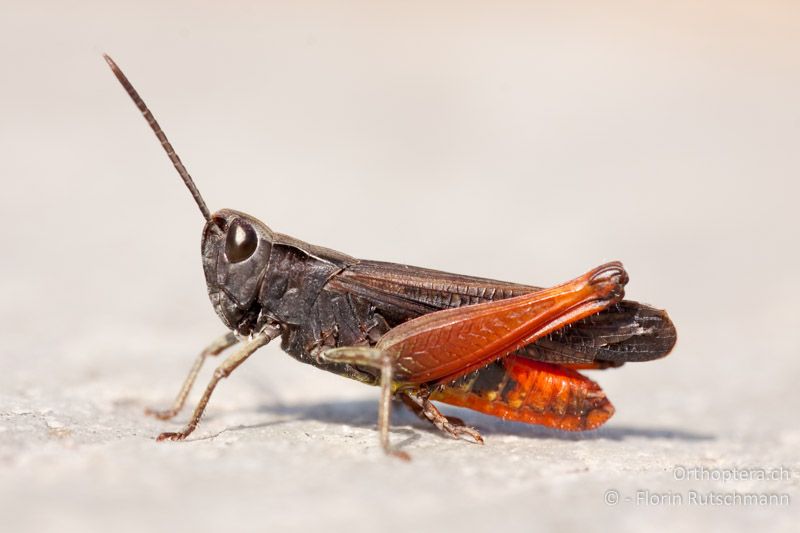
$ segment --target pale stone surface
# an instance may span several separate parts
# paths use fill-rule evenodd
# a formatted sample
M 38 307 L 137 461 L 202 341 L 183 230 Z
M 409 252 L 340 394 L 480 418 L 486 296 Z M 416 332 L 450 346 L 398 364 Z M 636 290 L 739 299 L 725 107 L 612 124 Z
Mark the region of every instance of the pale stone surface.
M 528 529 L 532 524 L 569 531 L 593 523 L 613 524 L 615 529 L 632 531 L 652 522 L 691 525 L 695 527 L 760 528 L 768 520 L 772 530 L 790 531 L 796 524 L 797 458 L 800 430 L 776 417 L 760 418 L 774 403 L 713 409 L 718 399 L 699 392 L 675 400 L 655 389 L 682 378 L 678 373 L 651 373 L 638 396 L 626 393 L 623 372 L 610 388 L 620 412 L 604 429 L 588 435 L 573 435 L 498 421 L 463 411 L 458 413 L 482 429 L 488 443 L 484 447 L 443 439 L 407 414 L 396 416 L 392 438 L 415 456 L 410 465 L 381 457 L 374 429 L 376 393 L 314 376 L 313 369 L 282 363 L 276 350 L 268 349 L 220 389 L 202 426 L 189 442 L 158 444 L 152 438 L 161 430 L 177 426 L 144 419 L 142 405 L 163 400 L 176 385 L 183 366 L 170 360 L 160 372 L 155 354 L 111 349 L 93 363 L 64 359 L 41 375 L 24 372 L 4 376 L 0 432 L 0 499 L 5 522 L 14 531 L 107 530 L 138 531 L 157 525 L 156 529 L 219 530 L 290 529 L 373 530 L 385 520 L 384 530 L 402 530 L 410 520 L 431 531 L 442 524 L 460 529 Z M 680 479 L 685 468 L 782 467 L 795 469 L 790 480 L 712 482 Z M 779 507 L 703 506 L 690 503 L 690 491 L 787 493 L 795 502 Z M 615 507 L 603 503 L 609 490 L 618 490 L 622 498 L 638 498 L 638 490 L 681 495 L 681 504 L 646 505 L 622 500 Z
M 798 480 L 800 340 L 798 324 L 798 132 L 800 80 L 796 7 L 787 4 L 671 3 L 667 6 L 522 3 L 516 6 L 350 4 L 197 4 L 30 3 L 7 1 L 0 17 L 0 213 L 0 528 L 4 531 L 413 531 L 650 530 L 793 531 L 800 520 Z M 223 331 L 206 298 L 197 249 L 201 220 L 155 141 L 100 59 L 101 51 L 113 54 L 154 109 L 213 209 L 228 206 L 251 212 L 279 231 L 361 256 L 542 285 L 557 284 L 609 259 L 622 259 L 631 275 L 628 296 L 667 308 L 679 328 L 679 347 L 665 360 L 594 374 L 618 410 L 600 431 L 576 436 L 453 410 L 484 432 L 485 447 L 444 439 L 407 413 L 395 413 L 392 439 L 414 456 L 409 465 L 382 457 L 375 432 L 377 391 L 296 363 L 274 346 L 266 347 L 219 388 L 200 427 L 187 443 L 155 443 L 154 436 L 183 422 L 165 423 L 143 417 L 144 406 L 168 404 L 201 346 Z M 789 480 L 728 482 L 675 479 L 693 468 L 788 468 Z M 788 494 L 789 506 L 705 505 L 689 501 L 690 492 Z M 639 490 L 672 497 L 671 503 L 638 503 Z

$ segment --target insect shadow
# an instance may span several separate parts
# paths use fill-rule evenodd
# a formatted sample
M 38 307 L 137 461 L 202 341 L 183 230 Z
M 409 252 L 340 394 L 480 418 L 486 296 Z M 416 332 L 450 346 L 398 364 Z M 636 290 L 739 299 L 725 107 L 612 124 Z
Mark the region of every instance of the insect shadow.
M 629 438 L 638 438 L 686 441 L 687 442 L 716 440 L 712 434 L 689 431 L 680 429 L 621 426 L 604 427 L 594 431 L 574 432 L 560 431 L 545 427 L 505 421 L 461 408 L 450 408 L 445 415 L 458 417 L 471 426 L 478 426 L 484 435 L 498 435 L 554 439 L 569 441 L 596 440 L 622 441 Z M 376 407 L 371 400 L 345 400 L 297 404 L 290 404 L 275 403 L 263 404 L 256 409 L 260 412 L 284 417 L 283 422 L 298 420 L 310 420 L 334 424 L 343 424 L 363 428 L 371 428 L 375 426 Z M 411 426 L 413 430 L 442 435 L 406 409 L 397 409 L 393 416 L 395 425 Z M 245 429 L 273 424 L 268 421 L 265 425 L 241 426 L 235 429 Z M 407 433 L 412 431 L 395 427 L 394 432 Z

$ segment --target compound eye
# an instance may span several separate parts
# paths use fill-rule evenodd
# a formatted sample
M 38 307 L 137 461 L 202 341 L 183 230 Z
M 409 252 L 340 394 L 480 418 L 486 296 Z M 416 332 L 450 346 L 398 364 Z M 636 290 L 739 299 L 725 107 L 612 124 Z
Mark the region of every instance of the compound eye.
M 232 223 L 229 228 L 227 234 L 225 248 L 225 254 L 229 262 L 233 263 L 237 263 L 245 260 L 252 256 L 256 249 L 258 244 L 258 237 L 255 231 L 250 225 L 237 220 Z

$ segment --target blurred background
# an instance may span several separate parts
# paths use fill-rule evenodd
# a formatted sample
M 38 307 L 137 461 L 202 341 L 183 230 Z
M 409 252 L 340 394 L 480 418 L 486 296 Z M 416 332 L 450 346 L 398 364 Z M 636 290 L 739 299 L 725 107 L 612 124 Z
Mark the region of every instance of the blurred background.
M 797 197 L 800 166 L 800 6 L 794 2 L 89 2 L 5 2 L 0 7 L 0 206 L 7 222 L 0 226 L 0 518 L 9 531 L 77 530 L 328 528 L 334 530 L 488 528 L 575 530 L 589 522 L 628 532 L 655 524 L 750 529 L 757 523 L 788 530 L 798 517 L 798 375 L 800 360 Z M 116 59 L 160 121 L 212 210 L 228 206 L 255 215 L 277 231 L 354 255 L 543 286 L 558 284 L 608 260 L 622 259 L 631 277 L 627 296 L 668 310 L 679 331 L 678 346 L 668 359 L 593 375 L 618 409 L 614 418 L 597 433 L 568 435 L 449 409 L 484 431 L 486 447 L 446 440 L 407 414 L 397 413 L 392 437 L 416 458 L 409 466 L 382 458 L 374 432 L 378 391 L 296 363 L 273 345 L 262 350 L 217 390 L 194 440 L 181 444 L 154 444 L 152 437 L 185 421 L 188 411 L 171 424 L 144 418 L 142 408 L 170 403 L 197 352 L 224 329 L 207 300 L 199 253 L 202 218 L 159 145 L 102 60 L 102 52 Z M 791 494 L 789 506 L 642 505 L 636 502 L 637 490 L 683 494 L 692 490 Z M 674 479 L 678 467 L 787 467 L 793 475 L 781 482 L 693 483 Z M 624 498 L 615 506 L 603 500 L 610 489 Z

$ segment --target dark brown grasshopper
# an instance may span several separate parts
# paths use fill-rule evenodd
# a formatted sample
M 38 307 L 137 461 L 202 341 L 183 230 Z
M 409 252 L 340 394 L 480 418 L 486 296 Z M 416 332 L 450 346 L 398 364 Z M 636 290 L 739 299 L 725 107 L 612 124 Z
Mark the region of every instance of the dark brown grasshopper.
M 615 368 L 627 362 L 652 360 L 669 354 L 676 340 L 675 328 L 664 311 L 622 298 L 628 277 L 620 262 L 607 263 L 571 281 L 549 289 L 447 273 L 410 266 L 359 259 L 277 233 L 252 216 L 226 208 L 212 214 L 156 120 L 118 66 L 105 55 L 112 70 L 148 122 L 192 194 L 206 220 L 202 238 L 202 259 L 209 297 L 217 314 L 230 331 L 199 354 L 171 409 L 147 412 L 161 419 L 173 418 L 181 409 L 205 359 L 241 342 L 241 347 L 217 368 L 189 422 L 180 432 L 159 434 L 158 440 L 182 440 L 195 430 L 216 385 L 262 346 L 281 336 L 283 350 L 301 362 L 381 388 L 378 425 L 381 445 L 386 452 L 406 458 L 406 453 L 391 449 L 388 435 L 391 401 L 396 398 L 451 437 L 483 442 L 480 434 L 457 419 L 444 416 L 432 403 L 432 399 L 511 420 L 570 430 L 596 429 L 615 412 L 599 386 L 576 370 Z

